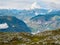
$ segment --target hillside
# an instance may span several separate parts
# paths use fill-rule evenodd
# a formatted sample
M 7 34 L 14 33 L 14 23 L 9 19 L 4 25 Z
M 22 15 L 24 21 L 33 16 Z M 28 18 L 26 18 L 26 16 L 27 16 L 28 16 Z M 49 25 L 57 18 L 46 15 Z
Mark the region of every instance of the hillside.
M 34 17 L 33 16 L 30 20 L 30 23 L 28 23 L 31 27 L 33 31 L 37 32 L 37 30 L 41 32 L 41 31 L 50 30 L 54 30 L 60 28 L 60 15 L 38 15 Z
M 27 33 L 23 33 L 25 32 L 19 33 L 20 32 L 16 33 L 12 33 L 4 32 L 5 33 L 0 32 L 0 45 L 60 45 L 60 29 L 56 29 L 58 30 L 48 31 L 41 32 L 39 33 L 34 35 Z
M 31 32 L 31 31 L 25 23 L 21 20 L 20 20 L 17 18 L 13 16 L 0 16 L 0 32 Z

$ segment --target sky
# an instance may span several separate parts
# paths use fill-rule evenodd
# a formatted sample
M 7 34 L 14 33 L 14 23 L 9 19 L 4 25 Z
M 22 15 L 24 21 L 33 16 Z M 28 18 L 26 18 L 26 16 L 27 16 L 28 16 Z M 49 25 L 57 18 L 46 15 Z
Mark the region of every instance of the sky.
M 45 8 L 56 9 L 60 9 L 60 0 L 0 0 L 0 9 L 7 9 L 11 8 L 12 9 L 24 9 L 37 8 Z

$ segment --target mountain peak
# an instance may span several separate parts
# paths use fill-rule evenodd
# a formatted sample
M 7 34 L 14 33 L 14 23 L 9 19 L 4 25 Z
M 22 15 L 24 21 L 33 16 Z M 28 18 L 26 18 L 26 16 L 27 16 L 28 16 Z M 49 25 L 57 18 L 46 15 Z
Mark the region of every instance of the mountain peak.
M 31 9 L 39 8 L 40 9 L 41 8 L 39 4 L 36 2 L 34 2 L 33 4 L 32 2 Z

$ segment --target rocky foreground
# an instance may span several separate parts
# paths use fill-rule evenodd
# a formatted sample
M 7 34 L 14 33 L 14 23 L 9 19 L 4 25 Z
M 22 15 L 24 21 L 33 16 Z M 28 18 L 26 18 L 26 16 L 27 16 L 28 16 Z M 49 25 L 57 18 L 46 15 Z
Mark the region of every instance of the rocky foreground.
M 28 33 L 23 33 L 25 32 L 20 33 L 16 32 L 17 33 L 9 32 L 11 33 L 7 32 L 2 33 L 4 32 L 0 32 L 0 45 L 60 45 L 60 29 L 56 29 L 58 30 L 49 31 L 41 32 L 37 34 L 33 35 Z

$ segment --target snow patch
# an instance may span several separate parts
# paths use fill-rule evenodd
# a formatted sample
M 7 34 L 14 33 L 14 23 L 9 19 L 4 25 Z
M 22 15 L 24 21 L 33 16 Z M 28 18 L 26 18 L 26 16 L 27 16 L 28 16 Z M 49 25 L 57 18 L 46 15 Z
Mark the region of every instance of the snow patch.
M 0 29 L 5 29 L 9 27 L 7 23 L 2 23 L 4 24 L 0 24 Z
M 40 9 L 41 8 L 40 5 L 37 4 L 37 2 L 35 2 L 31 5 L 31 9 L 39 8 Z
M 40 32 L 39 30 L 36 32 L 32 32 L 33 36 L 34 35 Z
M 39 13 L 37 12 L 35 12 L 35 15 L 39 15 Z
M 47 11 L 49 12 L 48 13 L 52 12 L 52 9 L 51 9 Z

